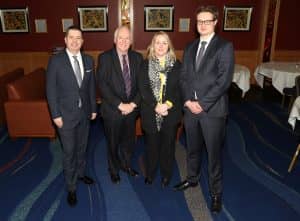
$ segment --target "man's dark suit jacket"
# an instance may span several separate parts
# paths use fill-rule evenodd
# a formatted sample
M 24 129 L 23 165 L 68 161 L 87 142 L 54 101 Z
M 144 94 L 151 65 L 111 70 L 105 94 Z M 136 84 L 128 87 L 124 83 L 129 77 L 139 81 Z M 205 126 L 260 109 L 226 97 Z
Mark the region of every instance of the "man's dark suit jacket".
M 197 100 L 208 116 L 215 117 L 222 117 L 228 115 L 228 97 L 226 91 L 229 87 L 232 81 L 234 66 L 234 56 L 232 43 L 229 42 L 221 38 L 215 34 L 209 44 L 201 61 L 199 70 L 196 73 L 195 66 L 195 59 L 199 43 L 199 39 L 194 41 L 186 47 L 183 57 L 183 66 L 181 74 L 181 89 L 183 97 L 183 102 L 190 100 Z M 195 91 L 196 93 L 196 99 L 195 97 Z
M 137 77 L 139 73 L 140 67 L 143 60 L 142 55 L 134 51 L 129 50 L 128 53 L 129 64 L 131 81 L 131 92 L 130 97 L 127 97 L 125 89 L 125 85 L 122 74 L 122 70 L 121 66 L 117 52 L 115 48 L 100 54 L 99 58 L 97 75 L 97 79 L 99 86 L 100 90 L 101 102 L 101 111 L 102 117 L 107 118 L 118 118 L 123 117 L 118 107 L 121 102 L 126 103 L 133 102 L 139 106 L 140 98 L 137 87 Z M 133 112 L 137 114 L 137 110 Z
M 50 110 L 53 119 L 61 116 L 63 120 L 63 128 L 74 128 L 81 118 L 82 110 L 88 119 L 90 119 L 92 113 L 97 113 L 96 104 L 94 66 L 93 58 L 81 52 L 84 69 L 84 75 L 81 87 L 79 88 L 72 66 L 66 51 L 58 54 L 51 57 L 47 69 L 47 97 Z M 81 97 L 82 105 L 81 109 L 78 107 L 79 101 Z
M 145 131 L 149 133 L 157 132 L 156 122 L 155 115 L 155 109 L 157 102 L 153 94 L 150 84 L 150 80 L 148 74 L 148 64 L 149 64 L 148 60 L 145 60 L 142 67 L 141 72 L 139 76 L 139 89 L 141 97 L 141 112 L 142 126 Z M 166 93 L 164 97 L 165 102 L 167 100 L 173 103 L 173 107 L 168 110 L 168 115 L 164 119 L 163 123 L 163 127 L 168 128 L 176 126 L 180 122 L 182 113 L 182 104 L 181 100 L 180 91 L 178 87 L 179 85 L 179 80 L 181 68 L 181 65 L 179 61 L 176 61 L 173 67 L 170 71 L 167 76 Z

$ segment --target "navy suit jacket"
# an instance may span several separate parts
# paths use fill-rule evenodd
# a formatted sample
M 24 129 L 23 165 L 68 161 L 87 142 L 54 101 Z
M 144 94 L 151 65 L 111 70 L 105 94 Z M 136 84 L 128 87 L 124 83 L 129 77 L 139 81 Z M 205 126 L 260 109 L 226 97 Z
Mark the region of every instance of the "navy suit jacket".
M 180 80 L 180 85 L 184 103 L 188 100 L 197 100 L 203 109 L 207 116 L 218 117 L 222 117 L 228 114 L 228 101 L 227 90 L 231 84 L 234 70 L 234 52 L 232 43 L 221 38 L 215 34 L 207 47 L 204 55 L 201 61 L 199 70 L 196 72 L 195 65 L 196 55 L 199 43 L 199 39 L 196 40 L 189 44 L 185 49 L 183 57 L 183 62 Z M 186 108 L 185 111 L 189 111 Z
M 96 113 L 96 94 L 94 68 L 94 63 L 92 57 L 81 52 L 84 69 L 84 74 L 81 87 L 79 88 L 72 66 L 66 51 L 63 52 L 51 57 L 49 61 L 47 71 L 46 94 L 52 118 L 62 117 L 63 121 L 63 128 L 73 128 L 80 121 L 83 112 L 86 118 L 90 118 L 92 113 Z M 80 97 L 82 104 L 81 108 L 78 107 Z
M 104 118 L 108 117 L 109 118 L 118 118 L 123 117 L 118 107 L 121 102 L 126 103 L 134 102 L 135 104 L 139 105 L 140 100 L 140 96 L 138 92 L 137 83 L 137 78 L 143 58 L 141 54 L 131 50 L 128 51 L 129 66 L 130 70 L 131 84 L 131 93 L 128 98 L 126 94 L 125 85 L 122 74 L 122 70 L 119 58 L 117 52 L 115 48 L 112 49 L 101 54 L 99 56 L 97 75 L 97 79 L 100 91 L 101 101 L 101 113 Z M 137 115 L 137 109 L 132 113 Z

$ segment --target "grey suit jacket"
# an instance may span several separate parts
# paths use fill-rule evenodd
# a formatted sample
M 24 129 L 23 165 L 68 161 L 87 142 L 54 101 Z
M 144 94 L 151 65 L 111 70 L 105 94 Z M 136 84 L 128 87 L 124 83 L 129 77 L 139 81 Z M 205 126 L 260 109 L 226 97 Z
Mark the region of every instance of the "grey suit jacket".
M 82 112 L 86 118 L 90 118 L 92 113 L 96 113 L 96 98 L 94 68 L 94 63 L 92 57 L 81 52 L 84 69 L 84 75 L 81 87 L 79 88 L 71 63 L 66 52 L 63 52 L 51 57 L 49 61 L 47 71 L 46 94 L 52 118 L 62 117 L 64 124 L 63 128 L 71 128 L 75 126 L 80 119 Z M 82 102 L 82 106 L 80 109 L 78 103 L 80 98 Z
M 228 101 L 227 92 L 232 80 L 234 68 L 234 52 L 232 43 L 229 42 L 221 38 L 217 35 L 215 35 L 210 42 L 206 49 L 204 56 L 201 61 L 199 70 L 196 73 L 195 66 L 195 60 L 199 42 L 199 39 L 195 40 L 186 47 L 184 52 L 182 69 L 180 79 L 180 85 L 184 103 L 188 100 L 197 100 L 207 115 L 207 116 L 218 117 L 224 116 L 228 114 Z

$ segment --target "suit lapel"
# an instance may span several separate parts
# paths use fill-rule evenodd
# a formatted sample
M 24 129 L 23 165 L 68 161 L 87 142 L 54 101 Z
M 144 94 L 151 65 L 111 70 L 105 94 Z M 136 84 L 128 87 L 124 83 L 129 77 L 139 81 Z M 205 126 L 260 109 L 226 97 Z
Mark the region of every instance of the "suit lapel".
M 114 67 L 116 68 L 116 71 L 121 78 L 122 76 L 122 70 L 121 65 L 116 49 L 114 49 L 112 54 L 113 66 Z
M 197 52 L 199 44 L 200 39 L 198 39 L 195 43 L 192 48 L 191 54 L 192 54 L 193 61 L 192 62 L 194 70 L 196 70 L 196 62 Z
M 90 68 L 87 66 L 87 62 L 86 58 L 88 58 L 82 53 L 81 53 L 83 65 L 83 74 L 84 72 L 83 76 L 82 85 L 87 81 L 88 77 L 87 75 L 91 73 L 87 72 L 87 70 Z M 90 72 L 93 73 L 93 71 Z
M 130 50 L 128 52 L 129 66 L 130 70 L 131 86 L 131 90 L 133 90 L 133 84 L 134 86 L 136 82 L 135 81 L 136 77 L 135 76 L 135 68 L 136 66 L 134 62 L 133 56 Z
M 203 62 L 205 62 L 211 57 L 210 55 L 216 46 L 217 38 L 218 38 L 216 34 L 215 34 L 211 40 L 207 48 L 206 49 L 205 53 L 201 61 L 200 68 L 202 63 L 203 65 Z

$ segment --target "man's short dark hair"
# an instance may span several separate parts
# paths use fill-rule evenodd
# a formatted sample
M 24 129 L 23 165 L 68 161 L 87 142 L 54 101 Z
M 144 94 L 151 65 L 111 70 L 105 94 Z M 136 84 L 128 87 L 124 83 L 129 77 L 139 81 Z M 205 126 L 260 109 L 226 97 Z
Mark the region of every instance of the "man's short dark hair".
M 68 27 L 65 34 L 66 38 L 68 35 L 70 30 L 76 30 L 81 32 L 82 35 L 82 30 L 77 26 L 73 25 L 69 27 Z
M 199 13 L 204 12 L 211 12 L 209 13 L 213 14 L 213 20 L 217 20 L 219 15 L 218 10 L 218 8 L 217 7 L 213 5 L 208 5 L 210 6 L 199 6 L 196 11 L 196 17 Z

